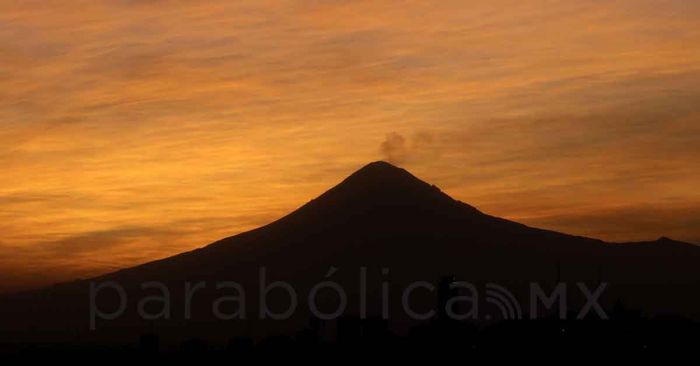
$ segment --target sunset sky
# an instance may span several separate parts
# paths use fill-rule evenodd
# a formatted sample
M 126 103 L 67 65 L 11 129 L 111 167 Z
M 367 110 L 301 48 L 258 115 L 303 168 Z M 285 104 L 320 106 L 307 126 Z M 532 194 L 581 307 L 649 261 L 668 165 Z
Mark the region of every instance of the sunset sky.
M 613 241 L 652 240 L 663 235 L 700 244 L 700 0 L 544 1 L 158 1 L 154 0 L 66 1 L 0 0 L 0 292 L 89 276 L 188 250 L 269 222 L 309 201 L 366 163 L 382 159 L 398 164 L 449 194 L 488 213 L 536 226 Z

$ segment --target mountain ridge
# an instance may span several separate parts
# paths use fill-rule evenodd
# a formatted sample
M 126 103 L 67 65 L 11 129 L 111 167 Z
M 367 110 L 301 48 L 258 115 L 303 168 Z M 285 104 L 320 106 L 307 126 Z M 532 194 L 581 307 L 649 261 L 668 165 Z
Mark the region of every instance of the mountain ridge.
M 437 237 L 448 235 L 450 241 L 471 242 L 472 249 L 484 253 L 498 254 L 531 252 L 553 257 L 577 255 L 595 256 L 617 245 L 597 239 L 537 228 L 486 214 L 470 205 L 452 198 L 434 186 L 419 179 L 406 170 L 383 161 L 375 161 L 364 166 L 327 191 L 288 214 L 266 225 L 222 239 L 194 250 L 104 275 L 98 278 L 108 278 L 115 274 L 166 264 L 172 261 L 177 265 L 188 262 L 185 258 L 207 255 L 216 259 L 209 259 L 217 265 L 220 258 L 248 256 L 259 258 L 275 257 L 275 251 L 300 250 L 323 252 L 335 245 L 341 250 L 364 251 L 348 243 L 362 240 L 372 235 L 363 232 L 359 235 L 353 232 L 355 227 L 375 233 L 384 232 L 391 237 L 401 237 L 406 222 L 410 222 L 408 229 L 413 231 L 415 236 L 422 237 L 425 243 L 434 243 Z M 622 243 L 624 247 L 638 246 L 643 254 L 659 246 L 647 244 L 660 241 L 635 243 Z M 664 244 L 672 243 L 683 251 L 691 250 L 692 244 L 663 239 Z M 344 236 L 346 241 L 335 239 L 315 246 L 308 244 L 319 238 L 333 238 Z M 430 228 L 423 231 L 419 230 L 423 222 L 430 222 Z M 365 249 L 365 254 L 375 250 L 380 243 Z M 456 248 L 448 246 L 442 250 L 446 253 Z M 196 261 L 191 266 L 196 267 L 200 261 Z
M 48 286 L 48 288 L 95 279 L 108 278 L 131 270 L 169 261 L 174 258 L 192 255 L 213 250 L 218 251 L 227 251 L 236 241 L 266 229 L 292 226 L 312 216 L 316 218 L 338 208 L 339 203 L 346 204 L 363 199 L 375 199 L 382 196 L 394 207 L 401 204 L 398 199 L 407 199 L 410 206 L 415 206 L 415 194 L 421 194 L 422 198 L 417 201 L 426 201 L 430 204 L 437 202 L 444 206 L 467 212 L 477 220 L 476 224 L 491 223 L 499 223 L 514 229 L 533 230 L 549 236 L 562 236 L 613 247 L 618 246 L 636 246 L 644 249 L 671 246 L 679 248 L 698 247 L 694 244 L 679 241 L 663 236 L 655 240 L 631 242 L 609 242 L 599 239 L 533 227 L 517 222 L 486 214 L 471 205 L 455 199 L 443 192 L 436 186 L 419 179 L 408 171 L 385 161 L 380 160 L 368 163 L 344 179 L 338 184 L 288 214 L 265 225 L 224 238 L 195 249 L 95 276 L 88 279 L 78 279 Z M 40 291 L 44 288 L 20 291 L 22 293 Z M 376 206 L 378 201 L 371 201 L 370 206 Z M 389 199 L 385 198 L 389 192 Z M 391 197 L 392 192 L 397 194 Z
M 136 308 L 134 297 L 143 293 L 142 285 L 153 281 L 164 284 L 176 296 L 181 296 L 187 283 L 235 281 L 253 293 L 249 297 L 256 301 L 258 273 L 265 267 L 271 278 L 284 280 L 305 291 L 324 278 L 331 268 L 339 269 L 332 280 L 348 284 L 348 295 L 356 294 L 357 268 L 367 268 L 377 273 L 387 273 L 395 287 L 420 281 L 434 281 L 447 275 L 478 284 L 490 283 L 509 284 L 523 292 L 532 282 L 550 286 L 559 282 L 599 284 L 604 281 L 613 288 L 604 300 L 604 306 L 612 306 L 620 299 L 651 314 L 663 311 L 699 318 L 700 300 L 688 299 L 688 291 L 696 291 L 700 274 L 700 247 L 662 238 L 656 241 L 614 245 L 601 240 L 535 228 L 483 213 L 474 207 L 454 199 L 437 188 L 417 178 L 407 171 L 384 162 L 374 162 L 363 167 L 321 195 L 283 217 L 261 227 L 222 239 L 194 250 L 91 278 L 15 295 L 0 296 L 0 325 L 24 331 L 41 327 L 63 334 L 66 327 L 86 327 L 89 295 L 93 284 L 108 282 L 120 284 L 129 296 L 129 308 Z M 147 331 L 151 323 L 134 320 L 133 316 L 127 319 L 108 323 L 116 329 L 127 329 L 129 333 Z M 300 313 L 293 323 L 275 325 L 275 331 L 302 326 L 307 319 Z M 175 322 L 169 325 L 185 334 L 202 325 L 196 322 L 183 324 Z M 219 324 L 216 332 L 230 332 L 224 324 Z M 210 304 L 199 310 L 199 314 L 208 314 Z M 211 297 L 217 296 L 214 288 L 204 291 Z M 424 303 L 429 304 L 432 298 L 423 298 Z M 377 303 L 371 313 L 377 315 Z M 379 285 L 375 283 L 369 285 L 376 290 Z

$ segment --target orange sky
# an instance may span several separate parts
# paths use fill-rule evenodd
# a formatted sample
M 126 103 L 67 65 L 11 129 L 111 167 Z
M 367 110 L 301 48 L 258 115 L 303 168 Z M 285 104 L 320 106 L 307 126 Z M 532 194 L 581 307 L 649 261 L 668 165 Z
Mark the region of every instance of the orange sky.
M 554 1 L 247 1 L 14 1 L 0 2 L 0 290 L 46 284 L 95 274 L 184 251 L 266 223 L 303 204 L 371 160 L 390 159 L 454 196 L 488 213 L 547 228 L 616 241 L 654 239 L 662 235 L 700 243 L 700 2 L 690 0 Z

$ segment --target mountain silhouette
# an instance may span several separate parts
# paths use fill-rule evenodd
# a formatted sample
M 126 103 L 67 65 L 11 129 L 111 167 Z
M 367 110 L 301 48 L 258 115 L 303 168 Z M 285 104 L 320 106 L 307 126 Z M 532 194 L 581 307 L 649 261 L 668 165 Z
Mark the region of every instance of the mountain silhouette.
M 361 307 L 355 299 L 363 296 L 358 274 L 364 268 L 367 275 L 366 314 L 379 317 L 384 311 L 398 312 L 402 290 L 408 284 L 418 281 L 434 282 L 446 276 L 480 285 L 495 283 L 509 288 L 517 296 L 525 296 L 532 282 L 550 291 L 559 283 L 587 283 L 591 289 L 603 282 L 611 284 L 601 302 L 607 309 L 620 302 L 650 314 L 668 313 L 697 318 L 700 302 L 696 296 L 700 274 L 700 247 L 664 238 L 655 241 L 632 243 L 612 243 L 535 228 L 486 214 L 467 204 L 456 200 L 401 168 L 381 161 L 368 164 L 325 193 L 284 217 L 265 226 L 218 241 L 202 248 L 90 279 L 57 285 L 45 289 L 0 297 L 0 336 L 29 342 L 84 339 L 97 340 L 132 339 L 136 335 L 156 329 L 175 339 L 195 334 L 226 338 L 238 334 L 257 337 L 273 334 L 288 334 L 303 327 L 310 317 L 305 300 L 299 301 L 299 310 L 289 319 L 281 321 L 257 320 L 261 304 L 259 279 L 262 266 L 268 282 L 283 281 L 293 285 L 302 300 L 319 281 L 331 281 L 342 284 L 348 296 L 347 312 L 356 317 Z M 96 330 L 90 330 L 90 284 L 112 281 L 125 288 L 127 313 L 117 319 L 101 322 Z M 216 287 L 221 281 L 234 281 L 245 289 L 247 319 L 234 322 L 218 322 L 211 314 L 212 303 L 226 291 Z M 138 302 L 154 292 L 141 288 L 148 281 L 159 281 L 169 288 L 172 302 L 170 319 L 144 320 L 136 314 Z M 269 292 L 268 305 L 279 313 L 290 300 L 285 291 Z M 191 319 L 184 319 L 186 286 L 205 282 L 191 302 Z M 96 301 L 100 309 L 115 309 L 120 304 L 113 291 L 104 291 Z M 427 309 L 435 305 L 435 295 L 416 291 L 416 308 Z M 332 308 L 338 303 L 333 296 L 319 297 L 319 307 Z M 388 296 L 395 301 L 385 306 L 381 299 L 382 283 L 388 283 Z M 388 321 L 399 329 L 410 322 L 399 314 Z M 579 307 L 585 299 L 573 297 L 568 303 Z M 529 304 L 523 299 L 523 309 Z

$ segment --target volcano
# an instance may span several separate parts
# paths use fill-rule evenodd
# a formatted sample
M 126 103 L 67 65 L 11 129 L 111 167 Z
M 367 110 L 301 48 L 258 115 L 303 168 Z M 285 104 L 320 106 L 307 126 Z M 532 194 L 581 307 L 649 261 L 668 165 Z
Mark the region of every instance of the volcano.
M 368 164 L 325 193 L 281 219 L 257 229 L 226 238 L 196 250 L 93 278 L 0 298 L 0 337 L 28 342 L 85 339 L 125 339 L 154 329 L 172 336 L 199 334 L 229 336 L 235 334 L 262 335 L 291 333 L 303 326 L 310 317 L 303 300 L 294 316 L 275 322 L 260 318 L 261 295 L 260 276 L 263 271 L 267 282 L 282 281 L 294 287 L 299 298 L 304 298 L 318 282 L 331 281 L 342 285 L 349 299 L 348 312 L 356 317 L 361 307 L 370 316 L 379 316 L 398 307 L 404 286 L 417 281 L 434 282 L 447 277 L 476 284 L 497 283 L 519 295 L 532 282 L 550 290 L 560 283 L 610 284 L 601 302 L 609 308 L 620 303 L 650 314 L 666 312 L 697 318 L 700 302 L 696 296 L 700 274 L 700 247 L 664 238 L 654 241 L 634 243 L 612 243 L 535 228 L 485 214 L 474 207 L 454 199 L 401 168 L 380 161 Z M 237 322 L 220 322 L 211 316 L 212 304 L 225 290 L 224 282 L 234 282 L 245 289 L 246 308 Z M 139 303 L 154 290 L 144 283 L 163 283 L 172 302 L 168 317 L 144 320 L 138 313 Z M 276 314 L 288 307 L 289 294 L 277 288 L 265 300 Z M 123 316 L 94 325 L 94 305 L 106 313 L 123 305 L 126 310 Z M 95 298 L 95 286 L 104 283 L 117 284 L 124 289 L 124 296 L 106 289 Z M 425 293 L 416 300 L 424 310 L 434 305 L 434 296 Z M 327 294 L 318 299 L 319 306 L 334 307 L 338 300 Z M 357 280 L 364 273 L 365 285 Z M 387 305 L 383 297 L 394 299 Z

